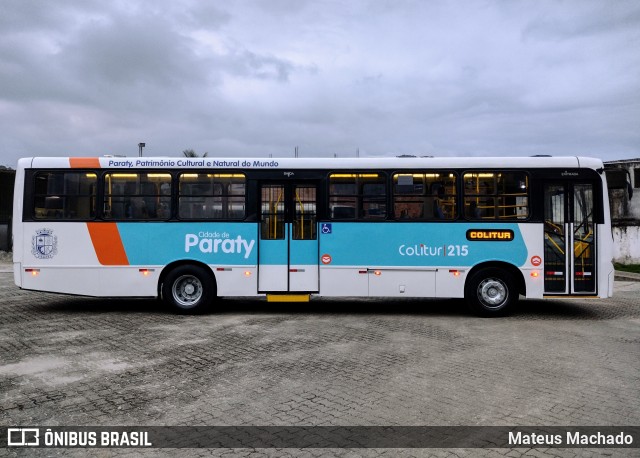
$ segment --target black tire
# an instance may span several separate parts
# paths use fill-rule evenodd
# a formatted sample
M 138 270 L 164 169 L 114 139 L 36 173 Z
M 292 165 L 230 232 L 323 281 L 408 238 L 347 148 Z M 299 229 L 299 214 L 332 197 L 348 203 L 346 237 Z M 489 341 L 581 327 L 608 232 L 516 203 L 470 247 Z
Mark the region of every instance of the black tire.
M 512 276 L 509 272 L 499 268 L 485 268 L 473 274 L 467 281 L 465 287 L 465 298 L 468 305 L 472 311 L 481 316 L 488 317 L 492 317 L 503 316 L 508 314 L 518 299 L 519 294 Z
M 165 303 L 179 313 L 195 313 L 200 312 L 210 305 L 216 294 L 214 281 L 211 273 L 201 266 L 193 265 L 183 265 L 175 268 L 168 273 L 161 286 L 162 298 Z

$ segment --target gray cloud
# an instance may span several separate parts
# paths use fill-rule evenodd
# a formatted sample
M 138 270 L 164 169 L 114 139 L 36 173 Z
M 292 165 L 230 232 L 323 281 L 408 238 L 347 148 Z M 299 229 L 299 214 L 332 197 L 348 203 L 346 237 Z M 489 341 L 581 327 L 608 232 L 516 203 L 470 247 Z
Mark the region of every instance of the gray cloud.
M 53 4 L 30 0 L 4 2 L 0 23 L 0 162 L 11 166 L 19 156 L 38 155 L 137 154 L 137 142 L 146 141 L 148 154 L 173 155 L 188 147 L 214 155 L 290 155 L 297 144 L 303 155 L 353 155 L 356 148 L 368 155 L 400 154 L 471 155 L 587 154 L 609 159 L 640 156 L 640 5 L 632 1 L 509 2 L 505 1 L 439 2 L 406 1 L 298 2 L 288 0 L 220 3 L 195 1 L 102 2 L 61 0 Z

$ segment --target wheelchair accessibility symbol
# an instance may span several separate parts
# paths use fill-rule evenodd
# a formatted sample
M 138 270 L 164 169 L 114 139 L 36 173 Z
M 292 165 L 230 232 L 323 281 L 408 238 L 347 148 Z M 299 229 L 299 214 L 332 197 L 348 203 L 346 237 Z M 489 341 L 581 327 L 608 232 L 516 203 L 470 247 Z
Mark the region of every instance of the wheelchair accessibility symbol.
M 331 234 L 332 232 L 332 224 L 330 223 L 322 223 L 321 226 L 321 233 L 324 234 Z

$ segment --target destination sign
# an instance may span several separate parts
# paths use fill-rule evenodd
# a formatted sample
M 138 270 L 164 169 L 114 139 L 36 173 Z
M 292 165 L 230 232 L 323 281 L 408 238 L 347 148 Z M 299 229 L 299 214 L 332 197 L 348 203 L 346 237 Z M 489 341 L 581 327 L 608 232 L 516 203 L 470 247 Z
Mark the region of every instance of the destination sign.
M 466 233 L 467 240 L 472 241 L 512 241 L 514 238 L 514 231 L 509 229 L 469 229 Z

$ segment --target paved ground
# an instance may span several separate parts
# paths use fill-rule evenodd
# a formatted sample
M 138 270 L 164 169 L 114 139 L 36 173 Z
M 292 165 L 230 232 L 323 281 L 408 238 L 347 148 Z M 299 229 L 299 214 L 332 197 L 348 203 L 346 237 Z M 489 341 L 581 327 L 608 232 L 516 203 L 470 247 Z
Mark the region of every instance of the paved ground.
M 0 425 L 557 425 L 640 425 L 640 282 L 616 282 L 616 297 L 605 301 L 525 301 L 511 318 L 483 319 L 470 316 L 460 301 L 319 301 L 298 305 L 275 305 L 260 301 L 226 300 L 215 313 L 198 316 L 172 315 L 152 300 L 103 300 L 21 291 L 13 285 L 11 274 L 0 268 Z M 478 456 L 629 456 L 629 450 L 532 449 L 420 450 L 319 450 L 205 450 L 191 449 L 180 454 L 227 456 Z M 82 456 L 79 450 L 30 450 L 42 456 L 56 454 Z M 140 452 L 120 449 L 99 453 L 136 456 Z M 157 450 L 144 455 L 161 456 L 168 451 Z

